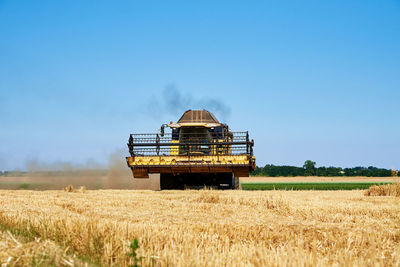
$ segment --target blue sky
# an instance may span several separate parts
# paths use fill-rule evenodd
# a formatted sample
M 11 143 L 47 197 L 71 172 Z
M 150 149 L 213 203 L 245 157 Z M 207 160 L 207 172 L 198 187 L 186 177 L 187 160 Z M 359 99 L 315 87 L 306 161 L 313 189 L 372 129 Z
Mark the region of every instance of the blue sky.
M 0 169 L 24 169 L 27 161 L 36 160 L 45 163 L 64 161 L 82 165 L 89 160 L 105 164 L 113 151 L 125 149 L 129 132 L 155 132 L 162 123 L 177 120 L 186 107 L 211 109 L 234 130 L 248 130 L 255 141 L 255 151 L 258 165 L 273 164 L 302 165 L 307 158 L 316 161 L 319 166 L 374 166 L 400 169 L 400 1 L 198 1 L 0 1 Z M 181 99 L 178 105 L 171 100 L 171 94 Z

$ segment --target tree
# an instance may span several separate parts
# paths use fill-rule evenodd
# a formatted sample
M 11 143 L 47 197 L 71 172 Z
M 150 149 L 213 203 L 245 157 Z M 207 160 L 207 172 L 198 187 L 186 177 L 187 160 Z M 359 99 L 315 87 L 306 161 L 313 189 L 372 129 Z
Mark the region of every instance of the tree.
M 306 176 L 312 176 L 316 174 L 316 166 L 315 168 L 316 162 L 314 162 L 310 160 L 306 160 L 303 166 L 304 171 L 305 169 L 304 174 Z
M 316 175 L 319 176 L 328 176 L 328 172 L 329 168 L 328 169 L 325 167 L 322 166 L 316 169 Z

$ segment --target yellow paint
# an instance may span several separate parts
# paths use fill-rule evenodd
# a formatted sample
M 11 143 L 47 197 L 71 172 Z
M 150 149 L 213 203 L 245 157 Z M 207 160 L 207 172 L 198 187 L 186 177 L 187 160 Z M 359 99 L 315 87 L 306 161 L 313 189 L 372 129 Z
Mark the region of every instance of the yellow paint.
M 222 145 L 218 145 L 217 153 L 220 154 L 224 153 L 223 152 L 223 146 Z M 224 140 L 222 139 L 218 139 L 218 142 L 224 142 Z
M 171 146 L 170 149 L 170 155 L 178 155 L 179 153 L 179 146 Z M 179 143 L 179 141 L 177 140 L 171 140 L 171 143 Z
M 249 163 L 249 159 L 247 155 L 204 155 L 202 156 L 191 156 L 190 158 L 190 163 L 195 165 L 210 164 L 222 165 L 229 164 L 235 164 L 235 165 L 239 164 L 248 165 Z M 181 163 L 187 163 L 189 160 L 188 156 L 180 156 L 143 156 L 129 157 L 128 162 L 130 166 L 151 165 L 163 165 L 161 166 L 173 165 Z

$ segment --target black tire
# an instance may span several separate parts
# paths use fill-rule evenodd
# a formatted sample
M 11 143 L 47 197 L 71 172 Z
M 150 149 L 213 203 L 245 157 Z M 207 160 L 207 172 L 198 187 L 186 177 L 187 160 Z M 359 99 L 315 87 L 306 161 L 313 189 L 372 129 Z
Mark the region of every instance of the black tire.
M 234 181 L 233 188 L 235 190 L 239 190 L 240 188 L 240 181 L 239 177 L 234 177 Z
M 168 190 L 179 189 L 183 189 L 183 186 L 179 182 L 178 177 L 175 176 L 171 174 L 160 174 L 160 190 Z
M 160 190 L 182 190 L 186 188 L 193 189 L 213 188 L 222 190 L 227 189 L 239 189 L 239 178 L 234 178 L 232 173 L 208 173 L 204 174 L 200 173 L 191 173 L 172 175 L 174 174 L 165 173 L 160 175 Z

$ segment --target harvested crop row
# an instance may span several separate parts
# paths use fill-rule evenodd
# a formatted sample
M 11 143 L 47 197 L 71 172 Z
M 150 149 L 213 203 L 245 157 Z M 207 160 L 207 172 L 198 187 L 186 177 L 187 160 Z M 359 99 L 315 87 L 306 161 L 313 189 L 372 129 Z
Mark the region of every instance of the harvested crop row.
M 366 196 L 393 196 L 400 197 L 400 183 L 393 183 L 395 184 L 379 185 L 375 185 L 370 187 L 365 193 Z

